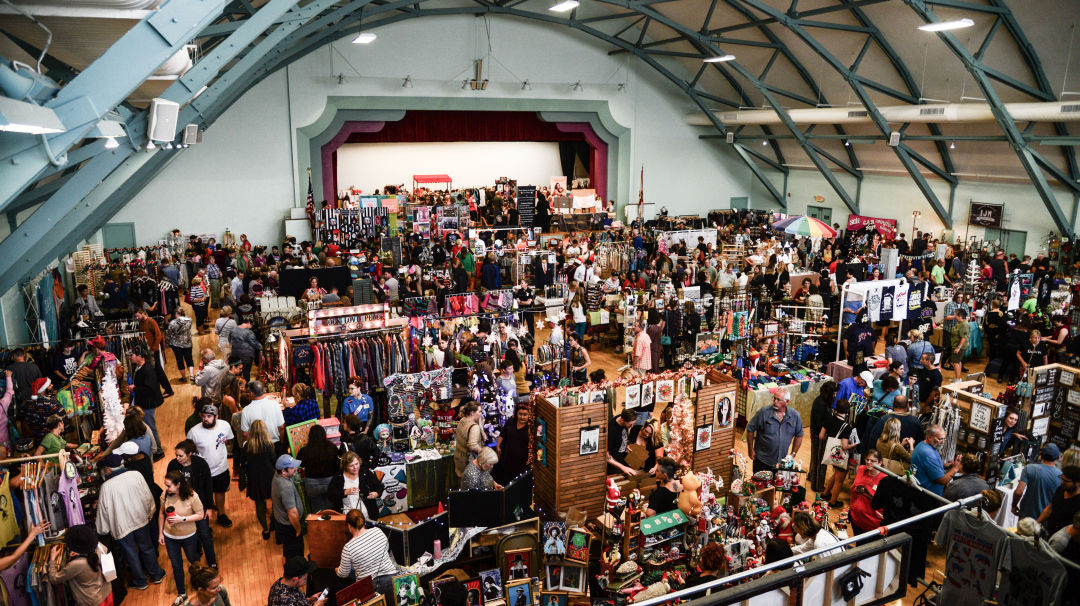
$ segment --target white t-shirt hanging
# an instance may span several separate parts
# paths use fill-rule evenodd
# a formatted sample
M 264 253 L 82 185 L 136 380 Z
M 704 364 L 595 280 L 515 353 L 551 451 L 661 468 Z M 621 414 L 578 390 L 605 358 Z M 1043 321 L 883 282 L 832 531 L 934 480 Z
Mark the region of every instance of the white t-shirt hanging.
M 895 294 L 893 312 L 893 320 L 897 321 L 902 320 L 907 318 L 907 311 L 909 284 L 903 283 L 895 287 Z
M 869 314 L 869 318 L 871 322 L 876 322 L 880 321 L 881 315 L 881 310 L 882 290 L 880 287 L 867 291 L 865 302 L 866 308 Z

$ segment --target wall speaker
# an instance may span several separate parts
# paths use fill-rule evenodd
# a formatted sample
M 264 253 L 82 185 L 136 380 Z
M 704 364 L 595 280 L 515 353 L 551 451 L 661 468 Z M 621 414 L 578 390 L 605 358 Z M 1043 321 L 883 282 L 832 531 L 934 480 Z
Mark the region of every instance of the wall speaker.
M 726 143 L 731 144 L 734 142 L 734 133 L 730 131 L 726 133 L 725 138 Z
M 892 131 L 889 136 L 888 145 L 893 147 L 897 147 L 900 143 L 901 135 L 898 131 Z
M 182 143 L 187 145 L 196 144 L 200 141 L 198 125 L 194 124 L 189 124 L 184 127 L 183 134 Z
M 171 141 L 175 138 L 178 113 L 180 107 L 178 103 L 156 97 L 151 102 L 149 110 L 148 127 L 149 139 L 153 141 Z

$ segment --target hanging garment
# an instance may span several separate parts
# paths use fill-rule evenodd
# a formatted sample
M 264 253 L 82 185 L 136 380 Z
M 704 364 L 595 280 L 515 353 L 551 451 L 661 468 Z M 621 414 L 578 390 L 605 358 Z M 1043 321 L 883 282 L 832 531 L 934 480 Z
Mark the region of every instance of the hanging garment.
M 19 534 L 19 529 L 14 510 L 14 503 L 9 485 L 11 473 L 4 473 L 3 478 L 0 482 L 0 545 L 6 545 L 13 538 Z
M 58 482 L 57 491 L 63 501 L 66 513 L 67 522 L 69 527 L 85 523 L 85 518 L 83 509 L 79 494 L 78 487 L 80 480 L 79 475 L 74 465 L 69 464 L 67 468 L 61 474 Z M 68 476 L 69 472 L 74 475 L 70 479 Z
M 895 302 L 895 288 L 890 286 L 882 288 L 882 294 L 879 317 L 880 321 L 888 321 L 892 319 Z
M 1041 540 L 1038 549 L 1031 540 L 1010 537 L 1007 541 L 1007 551 L 1001 562 L 1001 580 L 998 592 L 998 603 L 1013 606 L 1037 606 L 1058 604 L 1067 580 L 1067 572 L 1064 566 L 1047 543 Z
M 907 318 L 908 297 L 910 285 L 905 283 L 895 287 L 895 294 L 892 318 L 896 322 Z
M 881 287 L 870 289 L 866 294 L 865 305 L 869 315 L 870 322 L 879 322 L 881 318 L 882 288 Z
M 988 600 L 993 600 L 998 569 L 1007 549 L 1007 534 L 992 521 L 979 520 L 960 510 L 953 509 L 945 513 L 935 537 L 935 542 L 946 549 L 946 571 L 937 602 L 954 606 L 981 606 Z

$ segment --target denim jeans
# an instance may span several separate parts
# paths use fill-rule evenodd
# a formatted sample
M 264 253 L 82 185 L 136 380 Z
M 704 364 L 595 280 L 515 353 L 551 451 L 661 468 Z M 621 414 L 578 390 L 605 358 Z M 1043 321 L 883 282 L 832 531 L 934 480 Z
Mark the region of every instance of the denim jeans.
M 176 539 L 165 536 L 165 543 L 166 550 L 171 563 L 178 594 L 186 594 L 185 577 L 185 568 L 183 560 L 183 555 L 187 557 L 189 564 L 199 561 L 199 536 L 197 531 L 195 535 L 182 539 Z
M 160 452 L 164 449 L 156 426 L 156 407 L 154 408 L 144 408 L 144 421 L 151 430 L 157 446 L 157 451 Z
M 217 565 L 216 555 L 213 542 L 212 530 L 209 519 L 204 517 L 203 519 L 196 522 L 196 536 L 198 539 L 200 549 L 205 556 L 207 565 L 213 566 Z
M 155 538 L 155 530 L 150 523 L 117 540 L 125 559 L 132 571 L 132 585 L 141 586 L 147 585 L 147 572 L 153 579 L 158 579 L 165 575 L 164 570 L 159 566 L 156 557 Z
M 330 503 L 326 496 L 328 485 L 332 478 L 329 476 L 324 478 L 305 478 L 304 483 L 306 494 L 313 513 L 321 511 L 330 508 Z

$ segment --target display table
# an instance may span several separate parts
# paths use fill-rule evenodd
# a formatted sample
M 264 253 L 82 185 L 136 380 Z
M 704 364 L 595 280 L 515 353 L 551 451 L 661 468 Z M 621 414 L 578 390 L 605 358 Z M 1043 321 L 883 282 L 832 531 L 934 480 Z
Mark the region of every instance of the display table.
M 839 361 L 830 362 L 827 367 L 826 374 L 832 377 L 835 381 L 839 382 L 853 375 L 853 368 L 845 361 Z M 874 376 L 875 380 L 879 379 L 882 375 L 886 374 L 888 370 L 887 365 L 879 368 L 870 367 L 869 370 Z M 867 359 L 867 364 L 870 365 L 879 360 L 885 360 L 884 356 L 873 356 Z
M 435 459 L 423 459 L 411 462 L 406 465 L 406 473 L 407 499 L 409 508 L 414 509 L 434 506 L 445 500 L 456 479 L 453 458 L 453 454 L 447 454 Z
M 561 323 L 563 314 L 565 311 L 564 307 L 565 301 L 562 297 L 554 298 L 546 298 L 538 296 L 534 299 L 536 304 L 545 307 L 546 311 L 546 320 L 555 323 Z
M 798 412 L 805 426 L 809 426 L 811 408 L 813 403 L 820 391 L 822 382 L 812 381 L 806 381 L 780 387 L 790 394 L 790 402 L 789 406 Z M 745 410 L 747 423 L 756 414 L 759 409 L 765 406 L 771 406 L 773 397 L 767 388 L 747 392 Z M 806 390 L 802 391 L 805 384 Z

